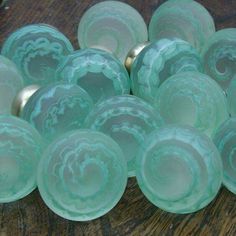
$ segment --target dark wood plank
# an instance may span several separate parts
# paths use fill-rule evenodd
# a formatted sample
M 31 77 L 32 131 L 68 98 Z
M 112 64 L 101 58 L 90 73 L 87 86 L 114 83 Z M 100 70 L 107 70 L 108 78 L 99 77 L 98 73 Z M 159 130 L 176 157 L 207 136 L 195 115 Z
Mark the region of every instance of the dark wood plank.
M 80 235 L 170 235 L 236 235 L 236 197 L 231 193 L 223 188 L 216 199 L 206 208 L 194 214 L 184 215 L 169 214 L 157 208 L 147 201 L 139 189 L 135 179 L 130 179 L 125 193 L 118 205 L 109 213 L 99 219 L 89 222 L 84 223 L 72 222 L 62 219 L 49 210 L 43 202 L 37 190 L 22 200 L 9 204 L 0 204 L 0 236 L 16 235 L 27 235 L 31 236 L 38 235 Z M 9 33 L 26 24 L 33 23 L 46 23 L 54 25 L 67 35 L 71 40 L 76 49 L 78 47 L 76 36 L 78 23 L 83 12 L 98 1 L 94 0 L 88 0 L 84 1 L 76 0 L 39 0 L 35 1 L 29 0 L 9 0 L 8 8 L 0 10 L 0 47 Z M 216 23 L 217 29 L 228 27 L 236 27 L 236 1 L 232 0 L 199 0 L 212 14 Z M 153 12 L 164 1 L 152 0 L 127 0 L 126 2 L 136 8 L 143 15 L 146 22 L 148 23 Z

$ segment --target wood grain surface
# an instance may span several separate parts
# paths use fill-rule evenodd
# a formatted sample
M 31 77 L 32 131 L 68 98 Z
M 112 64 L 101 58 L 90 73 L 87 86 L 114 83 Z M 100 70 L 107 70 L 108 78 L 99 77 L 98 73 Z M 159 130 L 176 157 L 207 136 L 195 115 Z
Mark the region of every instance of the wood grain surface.
M 14 236 L 23 235 L 31 236 L 38 235 L 54 235 L 58 236 L 65 235 L 77 236 L 84 235 L 143 235 L 210 235 L 214 236 L 223 235 L 236 235 L 236 197 L 224 188 L 222 188 L 216 199 L 208 206 L 204 209 L 194 214 L 184 215 L 169 214 L 153 206 L 143 195 L 139 189 L 135 179 L 133 178 L 128 181 L 127 189 L 121 200 L 113 210 L 104 216 L 96 220 L 84 223 L 68 221 L 59 217 L 49 210 L 43 202 L 37 190 L 22 200 L 8 204 L 0 204 L 0 236 L 6 236 L 10 235 Z M 55 26 L 70 38 L 75 48 L 79 48 L 76 37 L 78 23 L 84 11 L 99 1 L 90 0 L 9 0 L 6 8 L 0 10 L 0 48 L 9 33 L 24 25 L 31 23 L 47 23 Z M 225 27 L 236 27 L 236 0 L 199 0 L 209 11 L 213 15 L 218 30 Z M 143 16 L 146 22 L 148 23 L 153 12 L 164 0 L 127 0 L 126 2 L 137 9 Z

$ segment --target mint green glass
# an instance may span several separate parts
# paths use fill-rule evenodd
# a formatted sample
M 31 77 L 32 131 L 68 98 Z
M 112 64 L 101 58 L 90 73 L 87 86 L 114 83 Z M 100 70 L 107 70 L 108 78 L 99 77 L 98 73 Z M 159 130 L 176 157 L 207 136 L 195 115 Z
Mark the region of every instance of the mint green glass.
M 207 74 L 217 81 L 220 85 L 226 92 L 232 79 L 234 79 L 236 75 L 236 28 L 229 28 L 218 31 L 210 37 L 206 44 L 202 53 L 203 63 L 204 61 L 205 73 Z
M 0 115 L 0 203 L 5 203 L 14 201 L 20 199 L 24 197 L 33 191 L 36 187 L 36 171 L 39 160 L 40 160 L 43 146 L 42 139 L 38 133 L 31 125 L 24 121 L 18 118 L 8 115 Z
M 120 146 L 124 154 L 127 161 L 128 168 L 128 172 L 129 176 L 135 176 L 135 162 L 139 147 L 144 142 L 145 136 L 154 130 L 164 125 L 164 122 L 157 111 L 150 105 L 141 99 L 137 97 L 129 95 L 124 95 L 120 96 L 116 96 L 106 100 L 101 103 L 97 104 L 88 116 L 85 122 L 85 127 L 102 132 L 108 135 L 114 139 Z
M 216 196 L 220 188 L 222 181 L 223 170 L 220 155 L 212 141 L 205 135 L 192 127 L 184 126 L 166 126 L 154 132 L 146 139 L 141 148 L 136 163 L 136 175 L 139 187 L 150 202 L 162 209 L 169 212 L 182 214 L 195 212 L 201 209 L 210 203 Z
M 191 0 L 169 0 L 162 4 L 154 13 L 151 19 L 149 26 L 149 37 L 151 41 L 158 39 L 165 38 L 179 38 L 189 42 L 199 51 L 201 51 L 204 45 L 206 40 L 215 32 L 215 28 L 214 21 L 212 17 L 206 9 L 202 5 L 195 1 Z
M 203 71 L 203 67 L 201 61 L 200 56 L 196 50 L 189 43 L 179 39 L 160 39 L 162 40 L 155 41 L 143 49 L 134 61 L 134 62 L 131 68 L 131 87 L 133 94 L 144 99 L 151 102 L 154 98 L 160 85 L 169 77 L 177 73 L 187 71 Z
M 82 50 L 76 51 L 67 56 L 63 62 L 60 65 L 57 71 L 57 77 L 65 82 L 79 85 L 81 87 L 86 90 L 93 100 L 94 104 L 115 95 L 128 94 L 130 91 L 129 75 L 124 66 L 121 62 L 109 53 L 98 49 L 84 49 Z
M 224 122 L 218 129 L 215 135 L 213 140 L 221 155 L 222 160 L 223 164 L 223 183 L 226 187 L 228 189 L 233 193 L 236 194 L 236 151 L 235 153 L 236 147 L 236 118 L 232 117 Z
M 119 146 L 109 137 L 101 133 L 88 130 L 80 130 L 67 133 L 60 137 L 51 144 L 44 153 L 38 168 L 37 180 L 39 191 L 44 201 L 51 210 L 63 218 L 76 221 L 85 221 L 97 218 L 105 214 L 115 206 L 122 196 L 126 186 L 127 180 L 127 168 L 124 156 Z
M 158 110 L 165 121 L 170 124 L 183 124 L 190 125 L 196 128 L 210 136 L 215 132 L 219 125 L 229 117 L 226 98 L 223 91 L 215 81 L 206 75 L 196 72 L 184 72 L 175 75 L 166 80 L 160 87 L 153 102 L 153 103 Z
M 228 109 L 231 116 L 236 116 L 236 98 L 235 100 L 236 96 L 236 78 L 232 79 L 228 87 L 227 92 L 227 97 Z
M 24 79 L 24 84 L 27 85 L 35 84 L 42 85 L 46 85 L 58 80 L 55 73 L 57 67 L 60 61 L 68 54 L 74 50 L 69 40 L 60 32 L 55 28 L 51 26 L 43 24 L 34 24 L 32 25 L 28 25 L 21 28 L 12 33 L 6 40 L 2 48 L 2 55 L 12 60 L 16 65 L 21 72 Z
M 11 108 L 13 100 L 16 95 L 23 87 L 23 79 L 20 72 L 18 70 L 15 65 L 15 64 L 5 57 L 4 57 L 0 55 L 0 114 L 11 114 Z
M 26 104 L 22 112 L 21 117 L 26 120 L 37 129 L 47 142 L 49 142 L 64 133 L 68 131 L 75 130 L 83 127 L 84 120 L 92 108 L 93 104 L 91 97 L 83 89 L 76 85 L 70 84 L 53 84 L 41 88 L 37 92 L 32 95 Z
M 82 17 L 79 24 L 78 31 L 78 40 L 81 48 L 98 48 L 107 50 L 111 52 L 118 57 L 121 61 L 123 63 L 130 49 L 140 43 L 146 42 L 148 38 L 147 27 L 141 15 L 132 7 L 122 2 L 118 1 L 105 1 L 94 5 L 88 9 Z

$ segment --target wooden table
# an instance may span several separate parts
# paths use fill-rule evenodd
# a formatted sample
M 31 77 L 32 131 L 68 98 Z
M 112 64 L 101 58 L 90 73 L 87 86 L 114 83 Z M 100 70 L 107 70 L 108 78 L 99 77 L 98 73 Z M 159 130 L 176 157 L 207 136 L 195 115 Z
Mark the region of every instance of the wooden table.
M 58 236 L 65 235 L 110 235 L 182 235 L 236 235 L 236 197 L 224 188 L 222 188 L 217 198 L 206 208 L 194 214 L 184 215 L 169 214 L 153 206 L 143 195 L 139 189 L 135 179 L 134 178 L 129 180 L 127 188 L 124 195 L 116 207 L 106 215 L 96 220 L 86 223 L 72 222 L 62 219 L 49 210 L 43 202 L 37 190 L 22 200 L 9 204 L 0 204 L 0 236 L 16 235 L 54 235 Z M 0 47 L 9 33 L 26 24 L 39 22 L 51 24 L 55 26 L 70 38 L 75 48 L 79 48 L 76 37 L 78 23 L 84 11 L 94 4 L 99 1 L 90 0 L 9 0 L 7 8 L 0 10 Z M 212 14 L 216 23 L 217 29 L 228 27 L 236 27 L 236 0 L 199 0 Z M 162 0 L 127 0 L 126 2 L 136 8 L 143 16 L 146 22 L 149 22 L 151 16 L 155 9 L 164 1 Z

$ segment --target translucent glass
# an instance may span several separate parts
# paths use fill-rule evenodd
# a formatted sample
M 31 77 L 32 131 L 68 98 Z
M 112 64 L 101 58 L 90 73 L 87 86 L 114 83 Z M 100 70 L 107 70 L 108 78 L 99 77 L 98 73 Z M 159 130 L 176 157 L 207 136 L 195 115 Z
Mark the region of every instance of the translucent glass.
M 139 186 L 144 194 L 153 204 L 162 209 L 169 212 L 182 214 L 187 213 L 191 213 L 201 209 L 211 202 L 215 197 L 221 185 L 223 172 L 222 164 L 219 152 L 211 140 L 205 135 L 192 127 L 184 126 L 166 126 L 151 134 L 144 143 L 138 156 L 136 163 L 136 175 Z
M 151 106 L 141 99 L 134 96 L 128 95 L 124 95 L 122 96 L 116 96 L 96 105 L 85 121 L 85 126 L 93 130 L 97 130 L 106 134 L 113 138 L 120 146 L 123 151 L 128 164 L 128 172 L 129 176 L 135 176 L 135 162 L 139 147 L 143 142 L 146 135 L 152 131 L 161 127 L 164 123 L 158 112 Z
M 131 86 L 133 94 L 146 100 L 152 101 L 155 96 L 160 85 L 169 77 L 177 73 L 187 71 L 203 71 L 203 67 L 201 61 L 200 56 L 196 50 L 188 43 L 182 40 L 178 39 L 160 39 L 162 40 L 156 41 L 145 47 L 137 57 L 134 62 L 131 68 Z
M 158 39 L 165 38 L 171 38 L 175 37 L 180 38 L 192 44 L 200 52 L 206 41 L 215 31 L 215 27 L 213 19 L 207 10 L 200 4 L 195 1 L 191 0 L 169 0 L 160 6 L 154 13 L 151 19 L 149 26 L 149 37 L 151 41 Z
M 226 92 L 232 79 L 236 78 L 236 28 L 231 28 L 225 29 L 219 31 L 212 35 L 210 39 L 206 43 L 206 44 L 202 53 L 203 63 L 204 61 L 205 72 L 218 82 L 222 88 L 223 88 Z
M 214 142 L 220 152 L 223 163 L 223 168 L 224 172 L 223 179 L 223 183 L 229 190 L 235 194 L 236 194 L 236 118 L 234 117 L 233 117 L 224 122 L 219 128 L 216 133 L 214 137 Z
M 40 136 L 36 130 L 30 125 L 26 122 L 20 119 L 16 118 L 12 116 L 5 115 L 1 115 L 0 118 L 0 203 L 11 202 L 20 199 L 24 197 L 34 190 L 36 186 L 36 172 L 38 163 L 41 157 L 43 144 Z
M 92 100 L 88 94 L 83 89 L 76 85 L 64 84 L 52 84 L 54 85 L 49 85 L 42 88 L 32 95 L 26 104 L 21 115 L 22 118 L 26 120 L 33 125 L 48 142 L 67 131 L 74 130 L 78 129 L 83 127 L 84 120 L 92 108 L 93 104 Z
M 154 103 L 157 109 L 159 109 L 161 115 L 167 123 L 174 124 L 184 124 L 193 126 L 210 136 L 211 136 L 220 124 L 229 117 L 226 98 L 223 91 L 215 81 L 206 75 L 196 72 L 183 72 L 175 75 L 166 80 L 160 87 L 157 93 Z
M 79 130 L 68 133 L 54 141 L 47 149 L 44 153 L 39 165 L 37 182 L 40 193 L 43 199 L 49 208 L 57 214 L 66 219 L 78 221 L 85 221 L 97 218 L 105 214 L 115 206 L 122 196 L 126 186 L 127 180 L 127 165 L 123 154 L 119 146 L 110 138 L 102 133 L 86 130 Z
M 55 28 L 51 26 L 42 24 L 35 24 L 26 26 L 17 30 L 8 37 L 5 42 L 2 48 L 2 54 L 13 61 L 21 72 L 23 76 L 25 85 L 37 84 L 40 85 L 46 85 L 55 81 L 57 81 L 55 74 L 56 69 L 60 61 L 68 54 L 74 50 L 69 40 L 60 32 Z
M 86 90 L 93 100 L 95 104 L 96 103 L 115 95 L 126 94 L 130 92 L 129 76 L 124 66 L 121 62 L 109 53 L 98 49 L 85 49 L 76 51 L 65 58 L 65 59 L 60 65 L 57 71 L 57 77 L 65 82 L 70 83 L 76 84 Z
M 227 100 L 229 112 L 231 116 L 236 116 L 236 77 L 233 79 L 232 79 L 227 90 Z
M 12 62 L 8 59 L 0 55 L 0 114 L 10 114 L 11 112 L 11 108 L 13 100 L 16 95 L 23 87 L 23 79 L 20 73 L 17 69 L 14 63 Z
M 110 51 L 116 55 L 121 61 L 123 63 L 127 54 L 128 54 L 129 50 L 137 44 L 142 42 L 147 41 L 148 36 L 147 29 L 146 25 L 141 15 L 133 8 L 127 4 L 117 1 L 105 1 L 97 4 L 88 9 L 85 13 L 80 21 L 78 32 L 78 37 L 79 43 L 81 48 L 88 48 L 92 47 L 99 48 L 104 48 Z

